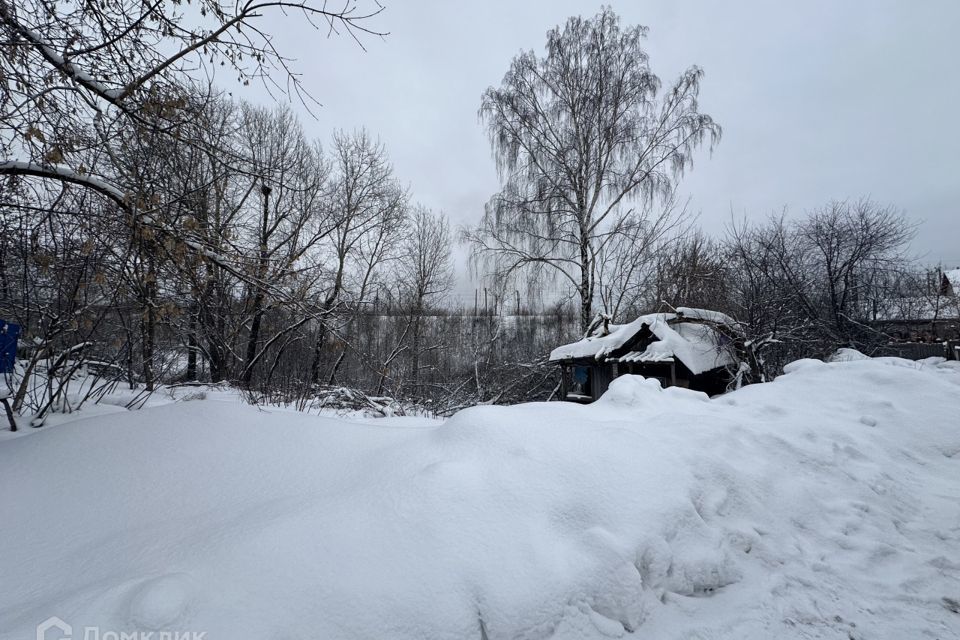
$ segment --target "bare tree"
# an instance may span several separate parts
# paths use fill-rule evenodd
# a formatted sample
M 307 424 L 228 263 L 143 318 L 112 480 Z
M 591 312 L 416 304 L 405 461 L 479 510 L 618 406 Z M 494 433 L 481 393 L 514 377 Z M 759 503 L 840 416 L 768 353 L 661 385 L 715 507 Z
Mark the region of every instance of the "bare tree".
M 436 214 L 419 205 L 414 210 L 409 220 L 405 245 L 398 266 L 399 281 L 406 290 L 407 303 L 411 317 L 412 333 L 410 352 L 410 380 L 415 389 L 420 384 L 421 357 L 425 349 L 422 341 L 424 314 L 430 303 L 440 302 L 453 284 L 454 275 L 451 251 L 451 237 L 449 221 L 443 212 Z
M 657 225 L 646 218 L 651 209 L 634 210 L 629 202 L 669 194 L 678 176 L 692 165 L 693 151 L 707 139 L 711 147 L 720 137 L 720 127 L 697 107 L 702 71 L 693 66 L 662 93 L 660 80 L 650 69 L 648 57 L 641 44 L 647 30 L 639 26 L 621 28 L 618 17 L 608 7 L 593 18 L 574 17 L 548 32 L 545 57 L 527 51 L 515 57 L 499 88 L 490 87 L 483 96 L 479 114 L 487 126 L 503 187 L 489 202 L 481 225 L 466 232 L 476 259 L 482 260 L 501 281 L 519 271 L 564 279 L 579 292 L 581 327 L 590 323 L 597 282 L 597 256 L 604 242 L 643 226 Z
M 672 307 L 683 306 L 717 310 L 727 308 L 729 299 L 729 281 L 728 264 L 722 248 L 719 244 L 697 230 L 674 243 L 655 258 L 656 273 L 652 288 L 655 298 L 649 302 L 657 305 L 664 303 Z
M 326 263 L 329 281 L 321 295 L 320 312 L 328 316 L 344 301 L 360 304 L 371 289 L 371 279 L 393 247 L 388 239 L 398 231 L 406 212 L 408 196 L 395 177 L 383 144 L 372 138 L 368 132 L 362 130 L 350 134 L 340 131 L 334 135 L 332 151 L 330 214 L 335 226 L 326 243 Z M 325 344 L 328 337 L 328 322 L 320 323 L 311 364 L 311 381 L 319 383 Z
M 665 299 L 658 287 L 661 278 L 663 262 L 680 252 L 686 241 L 686 210 L 672 194 L 664 200 L 641 202 L 644 208 L 661 207 L 658 212 L 648 211 L 643 215 L 633 217 L 616 232 L 601 238 L 593 260 L 598 298 L 605 312 L 616 319 L 647 312 L 659 305 Z
M 903 269 L 907 259 L 905 250 L 914 233 L 914 226 L 907 222 L 902 213 L 892 207 L 879 205 L 867 199 L 855 201 L 830 202 L 826 207 L 815 210 L 797 229 L 805 270 L 813 276 L 818 286 L 803 297 L 805 306 L 819 309 L 817 317 L 821 325 L 828 329 L 840 343 L 855 343 L 864 330 L 871 296 L 885 289 L 886 277 Z M 802 276 L 791 274 L 798 282 Z
M 310 146 L 295 115 L 288 109 L 281 108 L 274 111 L 244 106 L 242 120 L 242 153 L 250 162 L 250 173 L 259 184 L 260 200 L 248 209 L 246 234 L 250 241 L 248 265 L 252 272 L 251 283 L 272 282 L 275 288 L 291 284 L 303 285 L 305 271 L 307 254 L 337 227 L 338 221 L 332 220 L 322 203 L 327 185 L 328 167 L 319 148 Z M 254 284 L 249 286 L 245 304 L 248 329 L 241 383 L 249 388 L 255 366 L 261 357 L 260 332 L 268 301 L 266 288 Z
M 0 290 L 0 314 L 22 326 L 21 359 L 7 382 L 14 389 L 12 412 L 33 412 L 32 424 L 39 427 L 51 410 L 70 411 L 83 401 L 67 391 L 78 370 L 85 365 L 92 347 L 103 340 L 105 321 L 125 305 L 122 272 L 129 267 L 130 252 L 119 253 L 113 239 L 110 210 L 104 211 L 102 204 L 83 189 L 53 189 L 51 184 L 35 185 L 18 184 L 0 190 L 0 209 L 3 213 L 0 247 L 3 286 Z M 100 353 L 109 353 L 111 344 L 100 345 Z M 43 202 L 43 208 L 32 206 L 34 202 Z M 76 216 L 77 210 L 83 210 L 88 215 Z
M 781 364 L 797 357 L 822 356 L 839 347 L 849 346 L 869 351 L 887 337 L 870 325 L 878 301 L 889 300 L 894 293 L 893 284 L 909 263 L 905 251 L 914 229 L 897 210 L 865 200 L 833 202 L 797 220 L 789 220 L 783 215 L 771 218 L 766 223 L 733 225 L 728 233 L 726 245 L 730 314 L 738 318 L 747 333 L 748 360 L 758 380 L 777 374 Z
M 231 265 L 214 251 L 202 245 L 202 238 L 168 227 L 153 213 L 159 204 L 153 194 L 144 200 L 127 192 L 101 163 L 90 165 L 86 150 L 107 148 L 116 134 L 145 123 L 176 139 L 193 112 L 185 109 L 183 93 L 171 89 L 187 86 L 187 93 L 203 93 L 195 78 L 212 77 L 213 68 L 232 69 L 243 84 L 256 79 L 279 91 L 289 91 L 305 98 L 298 78 L 257 20 L 267 13 L 298 13 L 314 26 L 324 25 L 332 33 L 345 32 L 357 40 L 361 34 L 375 34 L 369 20 L 383 9 L 374 0 L 367 10 L 355 0 L 346 0 L 332 9 L 327 3 L 308 0 L 247 0 L 236 4 L 215 0 L 197 0 L 187 12 L 178 2 L 119 0 L 99 2 L 48 2 L 44 0 L 0 0 L 0 78 L 0 175 L 20 175 L 83 186 L 114 202 L 122 212 L 199 252 L 230 270 Z

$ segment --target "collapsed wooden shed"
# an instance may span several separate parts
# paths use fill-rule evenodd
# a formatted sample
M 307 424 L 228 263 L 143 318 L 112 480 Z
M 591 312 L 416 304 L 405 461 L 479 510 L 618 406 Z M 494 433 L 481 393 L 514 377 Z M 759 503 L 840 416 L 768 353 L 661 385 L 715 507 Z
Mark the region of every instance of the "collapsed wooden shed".
M 550 361 L 559 365 L 562 373 L 561 399 L 574 402 L 589 403 L 600 397 L 616 377 L 627 374 L 635 374 L 658 379 L 663 387 L 680 386 L 714 395 L 725 391 L 739 368 L 737 343 L 741 338 L 733 319 L 719 312 L 692 308 L 679 308 L 673 313 L 656 313 L 644 315 L 629 323 L 620 325 L 611 324 L 608 317 L 598 316 L 582 340 L 556 348 L 551 354 Z

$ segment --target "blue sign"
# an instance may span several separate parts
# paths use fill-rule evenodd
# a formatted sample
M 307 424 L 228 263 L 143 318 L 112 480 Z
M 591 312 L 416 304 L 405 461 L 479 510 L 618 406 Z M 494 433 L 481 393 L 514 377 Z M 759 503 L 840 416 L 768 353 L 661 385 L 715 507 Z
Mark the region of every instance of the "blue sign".
M 0 373 L 11 373 L 14 369 L 16 359 L 17 343 L 21 330 L 19 325 L 0 320 Z

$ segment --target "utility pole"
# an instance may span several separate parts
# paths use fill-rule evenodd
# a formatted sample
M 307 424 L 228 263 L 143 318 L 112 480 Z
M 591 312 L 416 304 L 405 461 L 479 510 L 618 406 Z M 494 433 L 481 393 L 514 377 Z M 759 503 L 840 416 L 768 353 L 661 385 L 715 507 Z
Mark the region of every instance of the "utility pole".
M 248 338 L 245 366 L 242 376 L 242 383 L 244 387 L 249 389 L 252 380 L 253 370 L 262 319 L 264 313 L 263 308 L 265 298 L 264 289 L 269 257 L 267 244 L 269 228 L 269 199 L 272 189 L 267 184 L 262 184 L 261 190 L 263 206 L 259 243 L 259 259 L 257 273 L 256 291 L 253 305 L 254 315 L 251 323 L 250 334 Z

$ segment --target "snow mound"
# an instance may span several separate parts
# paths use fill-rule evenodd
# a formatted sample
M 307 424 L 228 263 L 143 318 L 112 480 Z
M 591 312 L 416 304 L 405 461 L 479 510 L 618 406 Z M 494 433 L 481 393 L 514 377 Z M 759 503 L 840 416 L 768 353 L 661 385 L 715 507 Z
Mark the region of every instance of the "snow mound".
M 133 591 L 130 607 L 130 617 L 135 626 L 151 630 L 173 629 L 178 627 L 190 602 L 189 580 L 185 575 L 171 574 L 147 580 Z
M 845 362 L 865 360 L 869 360 L 869 357 L 855 349 L 849 348 L 840 348 L 827 360 L 830 362 Z
M 55 615 L 79 629 L 206 632 L 208 640 L 247 638 L 521 638 L 526 640 L 623 637 L 680 638 L 960 638 L 960 406 L 960 370 L 945 363 L 910 366 L 906 362 L 852 358 L 838 362 L 802 361 L 789 366 L 790 374 L 713 399 L 632 376 L 617 379 L 602 400 L 589 406 L 561 403 L 474 407 L 442 423 L 350 422 L 207 400 L 101 416 L 0 442 L 0 638 L 34 637 L 36 623 Z
M 659 402 L 666 397 L 677 403 L 681 403 L 685 401 L 698 402 L 709 402 L 709 396 L 705 393 L 674 386 L 664 389 L 658 379 L 631 375 L 625 375 L 617 378 L 612 381 L 607 392 L 598 401 L 602 404 L 610 404 L 628 407 L 642 407 Z

